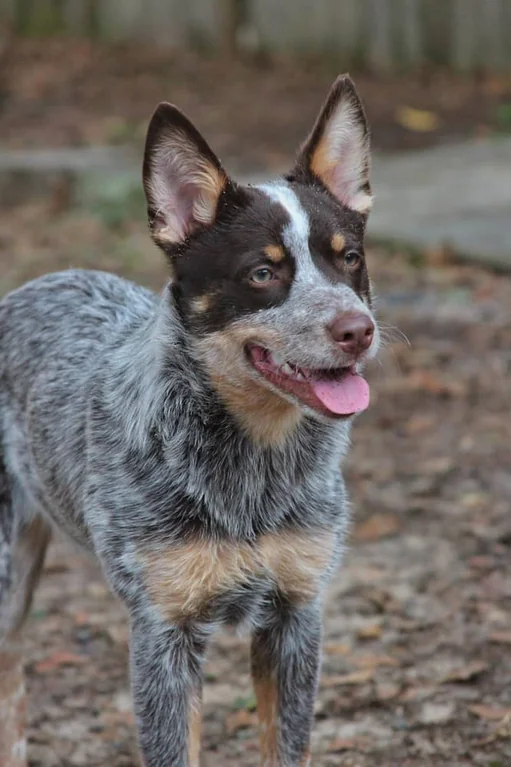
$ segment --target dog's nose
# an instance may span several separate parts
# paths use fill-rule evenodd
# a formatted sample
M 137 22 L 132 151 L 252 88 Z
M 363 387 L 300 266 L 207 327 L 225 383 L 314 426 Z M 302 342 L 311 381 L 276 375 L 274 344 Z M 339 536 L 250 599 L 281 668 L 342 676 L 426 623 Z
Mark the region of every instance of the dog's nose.
M 370 347 L 374 334 L 374 325 L 370 317 L 363 313 L 354 313 L 350 314 L 342 314 L 337 316 L 328 328 L 333 339 L 345 353 L 356 356 Z

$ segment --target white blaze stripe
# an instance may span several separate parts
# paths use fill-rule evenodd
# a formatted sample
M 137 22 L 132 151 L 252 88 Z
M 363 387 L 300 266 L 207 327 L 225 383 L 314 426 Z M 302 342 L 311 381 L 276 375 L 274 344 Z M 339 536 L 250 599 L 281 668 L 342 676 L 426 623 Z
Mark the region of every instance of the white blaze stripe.
M 378 328 L 372 313 L 367 306 L 350 286 L 342 282 L 332 282 L 314 263 L 309 245 L 310 229 L 310 220 L 297 195 L 286 182 L 275 182 L 256 186 L 272 201 L 280 205 L 288 214 L 290 221 L 283 229 L 282 238 L 283 243 L 295 260 L 296 272 L 289 296 L 284 305 L 268 310 L 273 315 L 285 315 L 287 319 L 292 318 L 295 323 L 308 325 L 311 321 L 327 325 L 340 313 L 349 312 L 360 312 L 371 317 L 376 326 L 373 348 L 375 353 L 379 344 Z
M 312 259 L 309 246 L 310 223 L 307 214 L 293 190 L 286 184 L 277 182 L 272 184 L 266 184 L 259 187 L 270 199 L 282 206 L 289 215 L 290 223 L 283 229 L 282 238 L 284 244 L 295 259 L 297 270 L 296 282 L 318 285 L 325 285 L 329 284 L 325 276 L 315 265 Z
M 312 286 L 327 288 L 342 300 L 343 311 L 361 311 L 368 314 L 366 306 L 352 288 L 343 283 L 333 284 L 320 269 L 316 267 L 311 255 L 309 245 L 310 223 L 307 214 L 294 191 L 286 184 L 277 182 L 259 187 L 269 198 L 283 206 L 290 218 L 290 222 L 285 228 L 282 235 L 283 242 L 295 259 L 297 267 L 296 279 L 291 292 L 300 294 L 304 286 Z

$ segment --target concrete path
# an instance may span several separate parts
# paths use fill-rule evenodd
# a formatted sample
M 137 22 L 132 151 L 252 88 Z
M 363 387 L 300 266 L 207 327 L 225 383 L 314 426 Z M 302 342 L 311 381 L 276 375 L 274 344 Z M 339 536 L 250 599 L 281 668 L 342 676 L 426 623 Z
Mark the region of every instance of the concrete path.
M 369 224 L 369 234 L 377 240 L 404 243 L 414 247 L 431 248 L 446 245 L 459 255 L 499 268 L 511 269 L 511 138 L 507 137 L 436 148 L 418 153 L 378 156 L 374 161 L 373 176 L 375 203 Z
M 511 271 L 511 138 L 503 137 L 446 146 L 420 152 L 375 156 L 373 166 L 373 186 L 375 194 L 375 206 L 370 218 L 369 235 L 376 241 L 394 243 L 420 249 L 446 246 L 460 256 L 482 262 L 490 266 Z M 123 149 L 98 147 L 87 149 L 43 150 L 0 153 L 0 204 L 17 203 L 33 195 L 39 195 L 50 188 L 59 174 L 76 181 L 77 188 L 86 187 L 88 198 L 96 189 L 99 196 L 109 185 L 107 179 L 114 181 L 113 192 L 140 189 L 140 172 L 138 159 Z M 115 184 L 115 176 L 123 176 L 124 184 Z M 258 175 L 248 180 L 259 181 Z

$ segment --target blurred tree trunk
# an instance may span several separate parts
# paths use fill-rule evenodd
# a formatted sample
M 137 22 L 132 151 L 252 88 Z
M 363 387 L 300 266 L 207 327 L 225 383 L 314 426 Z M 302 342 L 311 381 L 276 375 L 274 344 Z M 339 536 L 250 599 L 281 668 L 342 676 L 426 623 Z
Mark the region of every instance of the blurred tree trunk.
M 25 732 L 26 704 L 22 657 L 21 650 L 12 646 L 0 647 L 0 767 L 26 767 L 26 749 Z

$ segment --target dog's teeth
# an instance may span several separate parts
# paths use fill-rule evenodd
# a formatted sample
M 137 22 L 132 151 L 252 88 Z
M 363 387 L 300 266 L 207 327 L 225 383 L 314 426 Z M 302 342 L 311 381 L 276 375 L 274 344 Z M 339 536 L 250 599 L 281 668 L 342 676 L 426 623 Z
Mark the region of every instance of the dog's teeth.
M 283 359 L 279 354 L 275 353 L 271 353 L 271 362 L 277 367 L 282 367 L 282 366 L 285 362 Z
M 299 380 L 306 380 L 306 378 L 300 370 L 301 369 L 297 369 L 295 372 L 295 377 Z
M 288 375 L 289 376 L 293 374 L 293 370 L 290 364 L 286 362 L 281 367 L 281 371 L 284 375 Z

